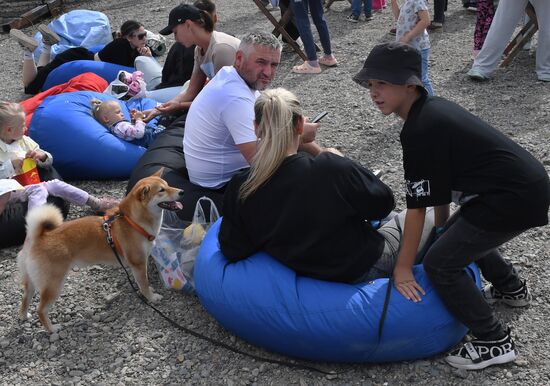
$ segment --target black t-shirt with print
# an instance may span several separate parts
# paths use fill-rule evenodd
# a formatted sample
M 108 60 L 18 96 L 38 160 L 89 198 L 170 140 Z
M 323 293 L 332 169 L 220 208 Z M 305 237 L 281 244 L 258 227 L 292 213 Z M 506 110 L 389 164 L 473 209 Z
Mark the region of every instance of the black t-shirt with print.
M 129 41 L 125 38 L 116 38 L 111 42 L 106 45 L 103 49 L 98 52 L 98 55 L 101 61 L 130 67 L 134 67 L 134 63 L 135 59 L 139 55 L 138 51 L 131 46 Z
M 442 98 L 421 96 L 413 105 L 400 135 L 405 173 L 407 208 L 418 208 L 448 204 L 459 192 L 465 202 L 462 206 L 462 213 L 466 220 L 483 229 L 497 231 L 514 231 L 547 224 L 550 195 L 550 183 L 544 167 L 528 152 L 502 133 L 456 104 Z
M 242 260 L 259 251 L 264 251 L 300 274 L 324 280 L 343 282 L 355 282 L 380 258 L 385 240 L 366 220 L 381 219 L 388 215 L 394 206 L 393 194 L 389 188 L 369 171 L 349 159 L 328 153 L 323 153 L 316 157 L 304 153 L 287 157 L 271 178 L 244 202 L 239 199 L 239 189 L 248 176 L 248 171 L 235 175 L 227 186 L 224 198 L 224 214 L 219 235 L 219 240 L 222 252 L 231 261 Z

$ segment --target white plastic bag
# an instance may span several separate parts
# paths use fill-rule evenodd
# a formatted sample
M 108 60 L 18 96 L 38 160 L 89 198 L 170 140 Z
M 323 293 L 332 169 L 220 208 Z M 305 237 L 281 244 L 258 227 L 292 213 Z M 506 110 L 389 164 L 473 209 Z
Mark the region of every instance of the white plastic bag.
M 154 33 L 146 29 L 147 36 L 146 34 L 146 44 L 150 49 L 153 54 L 158 57 L 164 55 L 166 52 L 167 47 L 166 46 L 166 38 L 162 35 Z
M 173 212 L 165 212 L 162 227 L 151 252 L 165 287 L 192 294 L 194 290 L 193 270 L 195 259 L 207 229 L 220 217 L 218 211 L 213 201 L 207 197 L 202 196 L 197 202 L 192 222 L 181 221 Z M 207 220 L 203 206 L 205 202 L 210 202 L 210 214 Z
M 131 78 L 137 74 L 137 71 L 132 74 L 122 70 L 118 72 L 117 76 L 108 86 L 104 92 L 106 94 L 113 96 L 118 99 L 122 100 L 126 100 L 134 98 L 144 98 L 146 93 L 146 84 L 144 80 L 141 72 L 138 72 L 142 75 L 133 81 L 132 79 L 130 84 L 122 80 Z

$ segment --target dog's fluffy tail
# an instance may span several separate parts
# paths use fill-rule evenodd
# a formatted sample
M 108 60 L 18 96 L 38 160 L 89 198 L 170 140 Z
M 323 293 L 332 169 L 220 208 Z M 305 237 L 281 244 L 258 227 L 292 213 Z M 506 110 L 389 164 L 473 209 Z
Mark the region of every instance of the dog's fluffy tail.
M 32 288 L 32 284 L 31 275 L 33 270 L 28 258 L 32 247 L 36 239 L 46 232 L 46 231 L 54 229 L 63 223 L 63 217 L 61 211 L 56 206 L 49 204 L 45 204 L 45 205 L 34 208 L 27 213 L 26 220 L 27 235 L 23 247 L 17 257 L 18 264 L 21 275 L 23 286 L 28 289 Z
M 42 235 L 46 231 L 55 229 L 63 223 L 63 217 L 59 208 L 50 204 L 47 204 L 31 209 L 26 216 L 27 240 L 31 242 Z

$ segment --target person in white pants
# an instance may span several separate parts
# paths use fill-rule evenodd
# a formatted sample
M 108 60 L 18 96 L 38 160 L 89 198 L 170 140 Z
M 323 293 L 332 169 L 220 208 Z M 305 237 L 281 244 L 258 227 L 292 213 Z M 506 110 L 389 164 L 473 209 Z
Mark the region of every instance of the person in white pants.
M 475 59 L 471 69 L 468 72 L 468 76 L 475 80 L 483 81 L 488 79 L 497 67 L 499 63 L 506 46 L 510 40 L 515 29 L 518 23 L 523 16 L 528 1 L 530 1 L 535 9 L 539 28 L 538 33 L 538 44 L 536 52 L 536 71 L 538 79 L 542 81 L 550 82 L 550 1 L 548 0 L 500 0 L 493 20 L 485 41 L 481 50 Z
M 159 64 L 157 60 L 151 57 L 139 56 L 135 60 L 135 69 L 144 73 L 144 81 L 146 82 L 147 88 L 145 93 L 145 97 L 153 99 L 160 103 L 165 103 L 171 100 L 181 93 L 185 92 L 189 83 L 188 81 L 182 86 L 168 87 L 156 90 L 155 87 L 162 82 L 162 71 L 163 67 Z

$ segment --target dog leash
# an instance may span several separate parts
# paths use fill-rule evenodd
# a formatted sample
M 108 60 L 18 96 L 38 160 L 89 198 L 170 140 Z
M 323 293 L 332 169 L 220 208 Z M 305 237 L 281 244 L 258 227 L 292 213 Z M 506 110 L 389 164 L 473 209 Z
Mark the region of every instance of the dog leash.
M 121 213 L 117 213 L 109 216 L 105 215 L 103 218 L 102 228 L 106 233 L 107 241 L 113 252 L 118 262 L 124 271 L 131 287 L 136 295 L 141 301 L 152 309 L 163 318 L 176 328 L 195 337 L 208 342 L 214 345 L 244 356 L 263 362 L 281 365 L 287 367 L 313 371 L 326 375 L 337 375 L 345 372 L 328 371 L 312 366 L 294 363 L 287 361 L 273 359 L 252 354 L 235 348 L 227 344 L 197 332 L 181 325 L 165 314 L 155 306 L 141 293 L 132 280 L 128 271 L 122 262 L 120 255 L 122 253 L 118 242 L 112 231 L 112 223 L 119 219 L 125 219 L 132 227 L 136 226 L 143 231 L 140 234 L 152 241 L 156 238 L 149 234 L 127 216 Z

